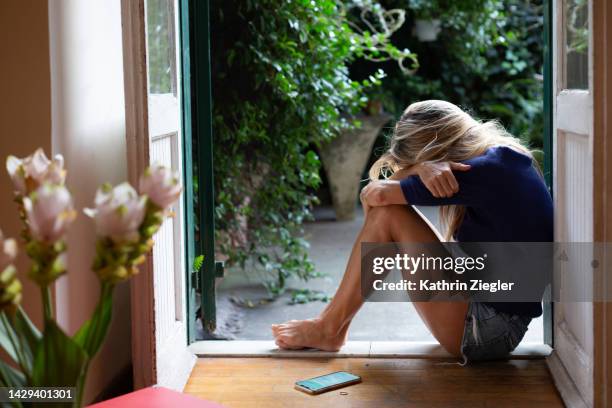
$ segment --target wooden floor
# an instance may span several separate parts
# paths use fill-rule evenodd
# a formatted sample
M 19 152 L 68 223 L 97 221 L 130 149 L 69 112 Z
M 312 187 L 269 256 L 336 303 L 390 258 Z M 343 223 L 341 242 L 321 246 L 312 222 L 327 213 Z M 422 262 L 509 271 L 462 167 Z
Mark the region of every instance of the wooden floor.
M 326 359 L 284 358 L 265 358 L 207 358 L 199 359 L 184 392 L 209 400 L 217 402 L 229 408 L 250 407 L 287 407 L 291 408 L 308 407 L 371 407 L 375 408 L 398 407 L 474 407 L 564 407 L 553 384 L 544 360 L 515 360 L 507 362 L 485 363 L 467 367 L 438 360 L 414 359 L 381 359 L 347 358 Z M 311 396 L 293 389 L 295 381 L 340 370 L 348 371 L 362 377 L 363 383 L 315 396 Z

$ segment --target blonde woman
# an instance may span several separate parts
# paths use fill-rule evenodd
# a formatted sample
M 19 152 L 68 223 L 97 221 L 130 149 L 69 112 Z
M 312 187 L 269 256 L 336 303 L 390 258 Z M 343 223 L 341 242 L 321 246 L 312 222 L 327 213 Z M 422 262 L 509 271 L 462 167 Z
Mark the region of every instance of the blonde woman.
M 294 321 L 271 326 L 277 345 L 285 349 L 314 348 L 330 351 L 338 351 L 345 342 L 350 322 L 363 303 L 360 288 L 360 247 L 362 242 L 412 242 L 421 243 L 447 241 L 498 242 L 544 242 L 553 240 L 553 213 L 552 200 L 530 151 L 495 122 L 479 122 L 455 105 L 443 101 L 431 100 L 411 104 L 397 122 L 388 150 L 370 169 L 371 183 L 361 191 L 361 199 L 365 213 L 364 225 L 356 240 L 340 285 L 333 299 L 316 319 Z M 506 357 L 522 339 L 532 318 L 541 315 L 541 303 L 418 302 L 413 305 L 431 333 L 449 353 L 473 361 Z M 440 206 L 440 219 L 444 229 L 441 235 L 411 205 Z M 391 177 L 380 181 L 379 177 L 390 173 Z

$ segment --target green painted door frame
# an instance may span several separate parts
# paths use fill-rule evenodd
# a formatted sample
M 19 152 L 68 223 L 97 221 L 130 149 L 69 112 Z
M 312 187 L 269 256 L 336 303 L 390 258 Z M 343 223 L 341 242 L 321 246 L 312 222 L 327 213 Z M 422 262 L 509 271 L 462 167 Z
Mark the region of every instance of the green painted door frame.
M 553 79 L 553 47 L 552 16 L 553 0 L 544 0 L 543 16 L 544 38 L 544 70 L 543 74 L 544 80 L 543 100 L 544 132 L 543 138 L 544 156 L 544 167 L 543 171 L 545 179 L 551 193 L 554 194 L 553 187 L 553 151 L 552 147 L 553 139 Z M 543 321 L 544 343 L 553 346 L 553 303 L 550 301 L 546 301 L 546 295 L 543 304 Z
M 181 48 L 183 123 L 185 174 L 185 193 L 187 277 L 187 301 L 189 317 L 189 342 L 196 341 L 195 321 L 196 311 L 199 306 L 204 331 L 213 332 L 216 325 L 215 278 L 222 273 L 222 265 L 215 262 L 214 221 L 214 194 L 212 129 L 210 61 L 209 0 L 180 0 L 179 8 L 180 18 L 180 40 Z M 203 254 L 203 262 L 200 271 L 194 271 L 194 258 Z M 196 304 L 196 291 L 200 293 L 201 304 Z
M 193 178 L 192 130 L 191 82 L 189 5 L 187 0 L 179 0 L 179 36 L 181 77 L 181 97 L 183 148 L 184 172 L 183 176 L 184 184 L 184 204 L 186 244 L 185 252 L 186 260 L 186 291 L 188 344 L 195 341 L 196 286 L 192 278 L 193 264 L 196 256 L 195 247 L 194 210 L 193 200 L 194 194 Z

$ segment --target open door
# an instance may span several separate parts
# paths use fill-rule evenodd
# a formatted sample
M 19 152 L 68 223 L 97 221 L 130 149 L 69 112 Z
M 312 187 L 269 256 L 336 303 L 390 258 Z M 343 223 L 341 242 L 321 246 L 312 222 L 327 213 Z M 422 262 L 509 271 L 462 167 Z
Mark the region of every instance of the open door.
M 193 235 L 187 226 L 192 225 L 188 220 L 192 213 L 192 184 L 188 166 L 190 150 L 185 144 L 185 131 L 190 132 L 190 126 L 183 126 L 183 105 L 189 105 L 189 94 L 183 95 L 183 72 L 181 62 L 181 28 L 184 22 L 178 0 L 123 0 L 122 5 L 127 138 L 128 142 L 128 161 L 130 180 L 134 185 L 147 166 L 156 162 L 172 168 L 180 174 L 185 188 L 183 198 L 175 205 L 173 218 L 167 220 L 154 238 L 156 246 L 141 271 L 131 283 L 132 355 L 136 388 L 155 384 L 182 391 L 195 362 L 195 356 L 188 349 L 188 335 L 192 330 L 193 315 L 189 302 L 192 298 L 191 263 L 193 259 Z
M 190 315 L 194 319 L 199 315 L 204 336 L 215 331 L 216 325 L 216 278 L 223 276 L 223 263 L 215 260 L 214 195 L 211 68 L 210 43 L 209 0 L 181 0 L 181 17 L 184 106 L 185 141 L 187 181 L 192 188 L 187 190 L 193 194 L 187 195 L 188 205 L 192 205 L 188 220 L 189 229 L 188 233 L 189 247 L 193 249 L 193 255 L 188 255 L 188 262 L 192 263 L 196 256 L 203 258 L 198 271 L 190 266 L 193 287 L 189 302 L 199 309 L 199 313 L 194 312 Z M 190 342 L 195 340 L 195 330 L 190 330 Z M 196 290 L 200 297 L 196 305 Z
M 592 0 L 558 0 L 553 3 L 553 41 L 554 45 L 553 84 L 554 117 L 553 124 L 554 193 L 555 211 L 555 241 L 560 242 L 594 242 L 593 199 L 594 195 L 593 180 L 594 163 L 592 57 Z M 567 302 L 561 301 L 554 304 L 554 352 L 548 362 L 558 385 L 567 384 L 559 387 L 568 406 L 593 406 L 593 343 L 593 304 L 585 302 Z M 582 278 L 591 275 L 587 272 L 579 273 L 579 269 L 586 266 L 572 263 L 572 259 L 584 259 L 570 256 L 570 261 L 560 270 L 555 270 L 554 279 L 572 287 L 581 288 L 586 292 L 593 290 L 593 282 Z

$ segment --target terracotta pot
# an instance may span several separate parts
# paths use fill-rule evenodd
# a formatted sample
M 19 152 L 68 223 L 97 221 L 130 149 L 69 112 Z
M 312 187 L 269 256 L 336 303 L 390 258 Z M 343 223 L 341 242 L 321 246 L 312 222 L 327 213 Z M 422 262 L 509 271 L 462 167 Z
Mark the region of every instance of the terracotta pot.
M 364 115 L 354 118 L 362 123 L 360 128 L 343 132 L 320 150 L 323 164 L 328 180 L 337 221 L 354 220 L 361 179 L 369 158 L 375 141 L 382 128 L 392 116 L 382 113 L 377 115 L 369 116 Z

